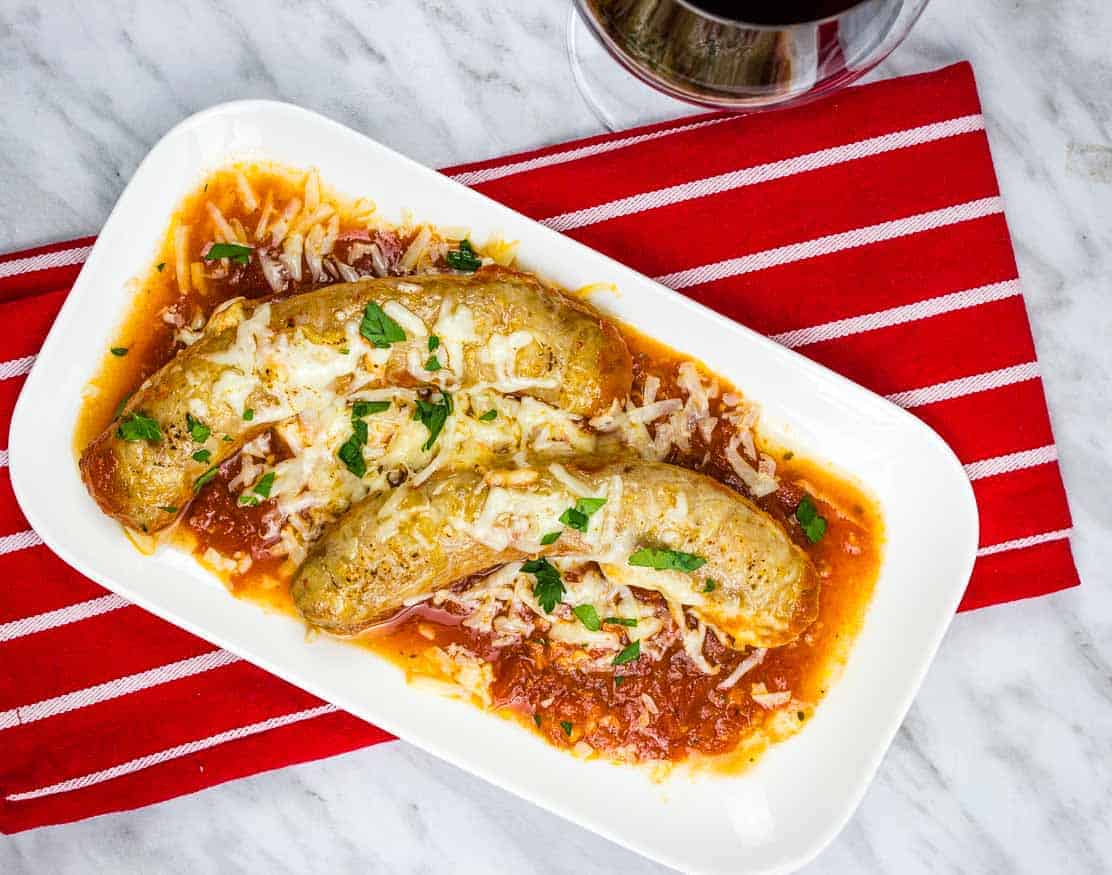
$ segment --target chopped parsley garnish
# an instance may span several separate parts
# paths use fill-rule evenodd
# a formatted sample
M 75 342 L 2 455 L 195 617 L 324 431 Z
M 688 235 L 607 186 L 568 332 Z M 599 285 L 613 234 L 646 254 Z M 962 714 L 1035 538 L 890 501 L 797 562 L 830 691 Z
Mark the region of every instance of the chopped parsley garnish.
M 253 492 L 264 498 L 269 498 L 270 492 L 274 482 L 276 475 L 274 471 L 270 471 L 261 478 L 253 489 Z
M 433 353 L 440 345 L 440 340 L 438 336 L 434 335 L 430 335 L 428 339 L 428 350 Z
M 114 356 L 118 357 L 122 357 L 127 355 L 130 349 L 126 347 L 112 347 L 110 351 Z
M 441 370 L 441 364 L 436 356 L 430 356 L 427 360 L 424 366 L 425 371 L 434 372 Z
M 192 453 L 192 458 L 196 461 L 204 463 L 210 460 L 212 454 L 210 450 L 206 449 L 202 449 Z
M 429 430 L 429 437 L 421 449 L 426 451 L 432 447 L 443 428 L 449 414 L 451 414 L 453 409 L 451 397 L 448 392 L 441 392 L 441 401 L 436 403 L 422 399 L 417 399 L 414 419 L 420 421 Z
M 621 686 L 627 679 L 626 676 L 622 676 L 614 675 L 614 683 L 616 688 Z
M 157 421 L 134 410 L 129 416 L 120 423 L 117 429 L 117 437 L 127 441 L 137 441 L 144 440 L 152 442 L 161 441 L 162 435 Z
M 368 432 L 367 424 L 362 419 L 352 418 L 353 433 L 338 451 L 338 456 L 344 463 L 348 470 L 357 477 L 362 478 L 366 472 L 366 462 L 363 456 L 363 448 L 367 442 Z
M 576 504 L 576 509 L 585 514 L 591 516 L 607 503 L 607 498 L 580 498 Z
M 369 415 L 383 412 L 391 407 L 391 401 L 356 401 L 353 405 L 352 416 L 355 418 L 361 418 Z
M 565 586 L 557 569 L 544 558 L 527 560 L 520 569 L 524 572 L 533 574 L 536 579 L 533 594 L 542 608 L 546 613 L 551 613 L 557 603 L 561 601 L 565 591 Z
M 640 641 L 638 640 L 626 646 L 621 652 L 616 655 L 612 661 L 612 665 L 623 665 L 636 660 L 640 657 Z
M 488 410 L 482 414 L 478 417 L 479 421 L 487 422 L 492 421 L 497 417 L 498 413 L 496 409 L 493 408 Z
M 561 531 L 554 531 L 544 534 L 540 539 L 540 544 L 543 546 L 547 546 L 552 544 L 559 539 L 562 533 Z
M 704 593 L 709 593 L 714 591 L 717 586 L 717 582 L 713 579 L 707 577 L 703 590 Z
M 817 508 L 809 495 L 804 495 L 796 509 L 795 514 L 796 519 L 801 525 L 806 536 L 811 543 L 817 543 L 825 534 L 827 527 L 827 520 L 818 514 Z
M 635 618 L 608 617 L 603 620 L 604 623 L 613 624 L 629 627 L 636 627 L 639 621 Z
M 559 516 L 559 521 L 565 525 L 583 532 L 587 529 L 590 517 L 573 507 L 569 507 Z
M 219 469 L 219 464 L 213 466 L 200 475 L 194 482 L 193 487 L 194 494 L 198 492 L 209 482 L 215 477 Z
M 248 408 L 243 411 L 242 417 L 244 421 L 252 421 L 254 418 L 255 412 L 252 408 Z
M 165 506 L 160 506 L 159 509 L 166 513 L 171 514 L 176 514 L 178 511 L 178 507 L 170 505 Z
M 572 732 L 573 726 L 572 722 L 564 721 L 560 721 L 560 725 L 566 735 L 570 737 Z
M 161 262 L 156 265 L 156 268 L 158 272 L 162 272 L 164 270 L 165 266 L 165 262 Z
M 465 239 L 460 241 L 458 249 L 447 251 L 446 259 L 451 267 L 460 271 L 473 272 L 481 268 L 482 262 L 475 252 L 469 240 Z
M 363 454 L 363 448 L 366 444 L 368 437 L 368 428 L 362 417 L 382 412 L 392 406 L 390 401 L 357 401 L 353 403 L 352 414 L 352 423 L 353 433 L 338 451 L 338 456 L 352 474 L 358 477 L 362 478 L 366 472 L 366 464 Z
M 601 626 L 601 622 L 595 607 L 589 604 L 583 604 L 573 608 L 573 612 L 576 616 L 589 631 L 595 632 L 600 630 Z
M 118 419 L 122 413 L 127 403 L 135 392 L 129 392 L 121 398 L 116 407 L 113 414 L 113 420 Z
M 192 439 L 195 443 L 203 443 L 207 441 L 211 434 L 211 430 L 202 422 L 188 413 L 186 415 L 186 423 Z
M 541 725 L 541 717 L 539 713 L 533 713 L 533 719 L 535 724 L 539 729 Z
M 226 434 L 222 437 L 222 441 L 227 442 L 231 442 L 234 440 L 231 435 L 227 434 Z
M 203 256 L 204 260 L 209 261 L 228 258 L 241 265 L 247 265 L 252 251 L 252 247 L 234 243 L 213 243 L 207 253 Z
M 252 490 L 253 495 L 241 494 L 239 501 L 240 506 L 258 506 L 261 500 L 269 498 L 270 494 L 276 475 L 274 471 L 270 471 L 261 478 L 255 485 Z
M 377 348 L 388 348 L 394 343 L 405 341 L 407 336 L 401 326 L 384 312 L 380 305 L 372 301 L 366 305 L 359 329 L 361 335 Z
M 590 517 L 606 504 L 607 498 L 579 498 L 574 507 L 566 509 L 559 518 L 560 522 L 583 533 L 587 531 Z
M 628 560 L 628 564 L 632 566 L 646 567 L 658 570 L 675 570 L 689 573 L 693 572 L 705 564 L 706 560 L 693 554 L 667 549 L 641 548 L 633 553 Z

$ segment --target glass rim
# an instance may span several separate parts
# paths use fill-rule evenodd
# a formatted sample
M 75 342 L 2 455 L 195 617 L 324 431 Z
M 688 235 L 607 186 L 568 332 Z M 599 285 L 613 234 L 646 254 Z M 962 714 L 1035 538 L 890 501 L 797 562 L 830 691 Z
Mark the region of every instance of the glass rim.
M 824 24 L 835 21 L 868 1 L 869 0 L 856 0 L 849 6 L 839 12 L 822 17 L 793 22 L 759 24 L 750 22 L 744 19 L 731 18 L 708 11 L 690 0 L 671 0 L 693 14 L 724 25 L 756 30 L 781 31 L 796 27 L 807 27 Z

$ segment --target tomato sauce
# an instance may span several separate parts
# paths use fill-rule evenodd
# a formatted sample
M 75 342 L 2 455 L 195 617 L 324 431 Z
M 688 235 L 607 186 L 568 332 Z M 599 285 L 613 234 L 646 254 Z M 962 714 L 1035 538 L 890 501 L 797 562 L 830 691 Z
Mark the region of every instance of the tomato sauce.
M 733 650 L 709 630 L 703 653 L 720 671 L 706 675 L 686 656 L 681 639 L 672 642 L 658 661 L 642 657 L 609 673 L 578 670 L 542 634 L 509 646 L 493 647 L 489 636 L 465 626 L 457 610 L 423 604 L 405 611 L 356 643 L 400 665 L 409 675 L 436 674 L 429 650 L 459 644 L 491 665 L 490 705 L 562 747 L 603 752 L 616 759 L 676 762 L 712 756 L 722 768 L 745 767 L 765 744 L 802 726 L 837 676 L 863 620 L 882 557 L 883 525 L 875 504 L 851 481 L 788 450 L 760 445 L 775 460 L 779 489 L 757 501 L 814 560 L 822 583 L 819 618 L 797 641 L 773 650 L 728 691 L 717 687 L 750 652 Z M 242 167 L 258 201 L 254 212 L 244 207 L 241 179 L 231 167 L 215 172 L 183 202 L 148 273 L 137 281 L 134 307 L 121 324 L 115 345 L 129 349 L 126 356 L 108 355 L 91 384 L 73 441 L 78 453 L 111 422 L 122 399 L 180 350 L 179 330 L 200 327 L 220 303 L 239 296 L 252 298 L 273 294 L 254 259 L 246 266 L 232 264 L 224 276 L 193 275 L 186 289 L 180 281 L 179 264 L 199 264 L 215 230 L 209 203 L 215 204 L 225 219 L 253 229 L 266 202 L 277 210 L 304 191 L 304 176 L 283 167 Z M 208 550 L 241 563 L 242 571 L 216 567 L 234 593 L 284 612 L 295 613 L 287 591 L 293 563 L 270 555 L 281 521 L 273 501 L 242 508 L 228 485 L 239 472 L 239 458 L 232 458 L 200 493 L 171 535 L 174 541 L 204 561 Z M 676 381 L 678 364 L 689 359 L 625 326 L 621 327 L 634 359 L 634 401 L 640 403 L 646 376 L 661 380 L 657 398 L 684 397 Z M 745 495 L 747 491 L 726 458 L 727 428 L 718 427 L 706 443 L 696 428 L 688 451 L 673 450 L 669 462 L 705 473 Z M 415 231 L 397 231 L 367 223 L 366 211 L 324 189 L 340 216 L 340 243 L 376 239 L 394 267 Z M 794 513 L 806 494 L 828 526 L 819 542 L 812 544 Z M 770 693 L 791 691 L 791 710 L 762 708 L 749 692 L 758 683 Z M 661 597 L 646 591 L 634 592 L 668 622 L 672 622 Z M 721 415 L 724 394 L 738 391 L 718 377 L 720 392 L 711 402 L 711 415 Z M 177 228 L 188 227 L 188 252 L 180 259 L 174 245 Z M 289 456 L 277 435 L 271 432 L 272 464 Z M 310 290 L 313 282 L 292 283 L 284 295 Z

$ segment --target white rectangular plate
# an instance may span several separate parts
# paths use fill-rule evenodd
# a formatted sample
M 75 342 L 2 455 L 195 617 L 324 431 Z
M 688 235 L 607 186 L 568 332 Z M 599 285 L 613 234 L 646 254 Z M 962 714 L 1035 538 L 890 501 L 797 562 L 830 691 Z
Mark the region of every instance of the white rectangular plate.
M 659 861 L 693 872 L 787 872 L 815 856 L 850 818 L 910 704 L 966 586 L 975 555 L 978 525 L 971 487 L 956 457 L 932 431 L 893 404 L 677 293 L 332 121 L 289 104 L 251 101 L 220 105 L 183 121 L 150 152 L 120 198 L 43 346 L 16 409 L 9 442 L 13 488 L 29 521 L 50 548 L 79 571 L 146 609 L 475 774 Z M 701 360 L 764 406 L 764 430 L 812 458 L 828 461 L 860 482 L 882 505 L 887 534 L 886 553 L 871 608 L 843 676 L 801 734 L 774 748 L 749 772 L 733 778 L 676 776 L 655 784 L 639 769 L 578 760 L 516 726 L 467 704 L 407 686 L 396 667 L 327 638 L 307 644 L 301 624 L 235 599 L 190 559 L 170 549 L 142 557 L 89 498 L 72 463 L 71 441 L 83 386 L 97 368 L 129 303 L 128 280 L 147 268 L 175 206 L 206 172 L 231 159 L 270 159 L 301 167 L 318 166 L 325 181 L 345 194 L 371 196 L 387 218 L 398 219 L 404 207 L 434 224 L 469 227 L 479 243 L 495 232 L 520 241 L 520 263 L 570 288 L 611 281 L 621 292 L 598 297 L 599 307 Z

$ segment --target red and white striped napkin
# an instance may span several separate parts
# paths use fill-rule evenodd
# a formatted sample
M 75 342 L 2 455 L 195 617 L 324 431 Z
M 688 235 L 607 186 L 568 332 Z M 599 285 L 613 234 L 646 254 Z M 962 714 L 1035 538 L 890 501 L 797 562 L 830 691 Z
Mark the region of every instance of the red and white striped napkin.
M 609 135 L 444 171 L 458 180 L 594 247 L 893 399 L 938 430 L 965 462 L 981 511 L 981 550 L 962 608 L 972 608 L 1052 592 L 1079 583 L 1068 541 L 1071 523 L 1020 286 L 971 70 L 965 63 L 932 73 L 859 87 L 812 106 L 749 117 L 710 115 Z M 0 829 L 7 833 L 156 802 L 230 779 L 379 742 L 390 736 L 114 596 L 61 563 L 28 528 L 12 496 L 5 450 L 0 453 Z M 93 242 L 88 238 L 0 258 L 0 425 L 4 447 L 13 405 L 38 348 Z

